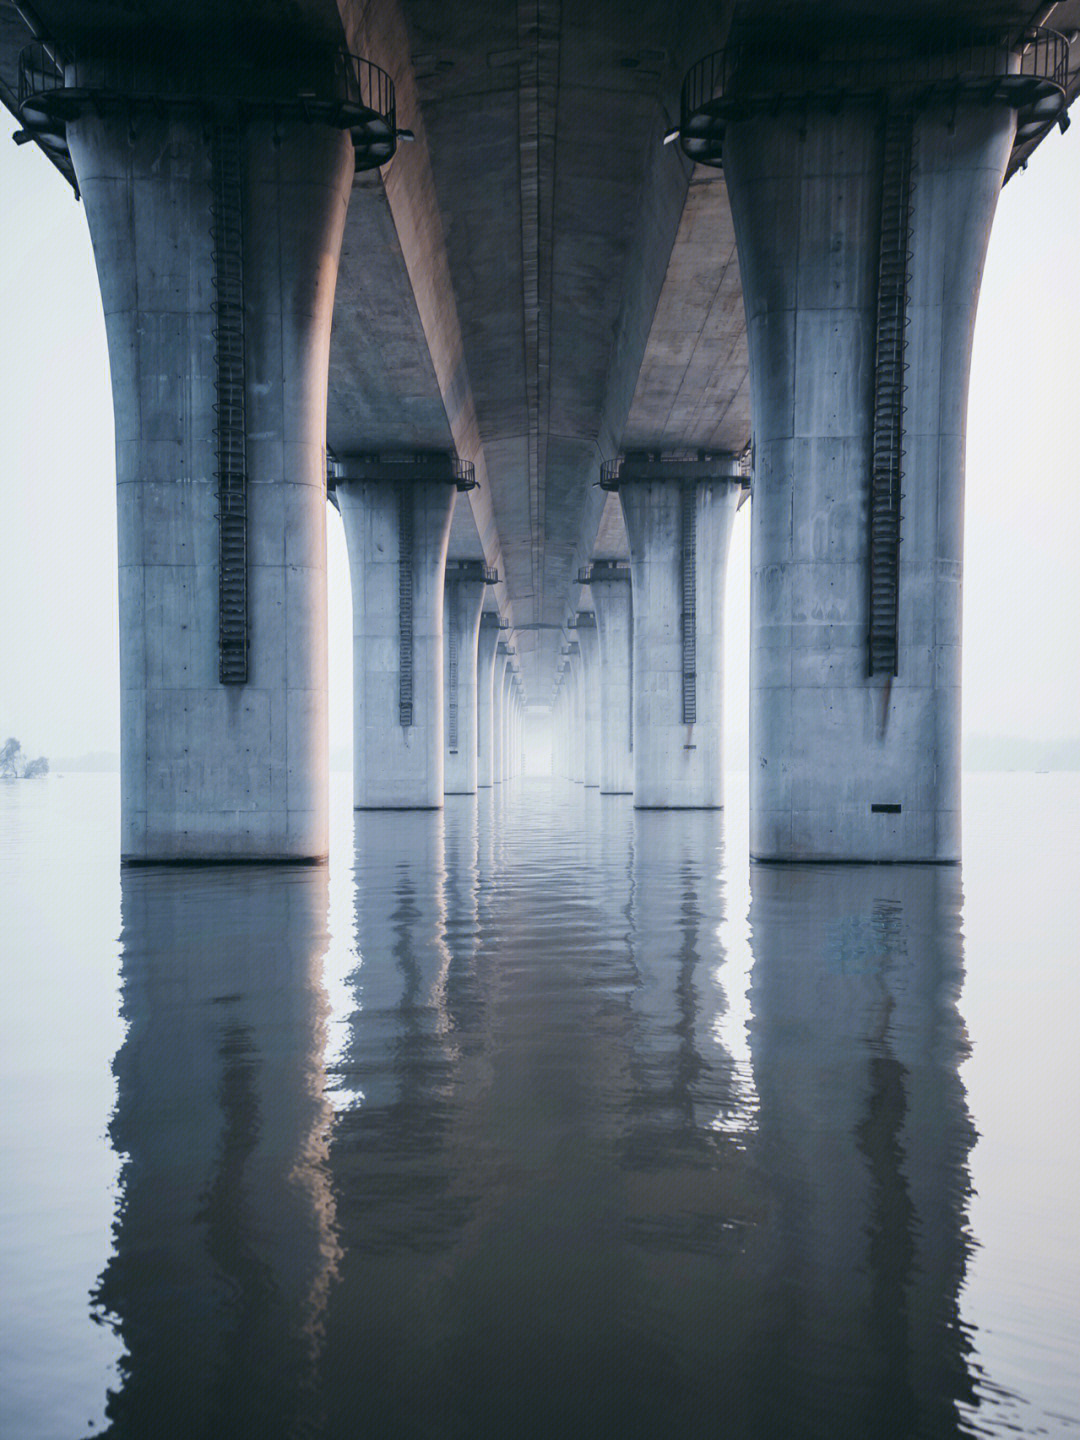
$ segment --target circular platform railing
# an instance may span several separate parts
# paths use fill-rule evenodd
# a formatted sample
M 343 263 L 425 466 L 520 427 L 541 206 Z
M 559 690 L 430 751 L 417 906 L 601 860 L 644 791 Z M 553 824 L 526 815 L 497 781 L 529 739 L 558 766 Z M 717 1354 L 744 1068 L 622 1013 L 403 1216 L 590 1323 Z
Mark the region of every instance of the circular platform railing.
M 27 136 L 55 154 L 67 156 L 66 124 L 86 111 L 128 111 L 169 106 L 211 111 L 222 106 L 239 107 L 243 113 L 329 124 L 351 134 L 358 172 L 379 167 L 393 157 L 399 135 L 394 85 L 389 75 L 374 63 L 341 50 L 309 57 L 267 58 L 264 62 L 237 59 L 210 48 L 201 53 L 180 52 L 160 61 L 135 48 L 121 46 L 105 57 L 60 59 L 56 48 L 36 41 L 22 50 L 19 61 L 18 109 Z
M 600 469 L 600 477 L 599 484 L 601 488 L 607 491 L 617 490 L 619 486 L 620 458 L 602 462 Z
M 936 40 L 921 47 L 866 40 L 784 48 L 740 43 L 701 58 L 686 75 L 681 93 L 679 142 L 685 154 L 697 163 L 720 166 L 727 125 L 752 115 L 797 110 L 811 103 L 838 108 L 847 103 L 899 96 L 917 104 L 975 99 L 1008 105 L 1018 110 L 1015 145 L 1026 144 L 1041 137 L 1065 111 L 1070 47 L 1066 37 L 1045 27 L 1032 27 L 1019 37 Z
M 477 487 L 477 482 L 475 476 L 475 467 L 473 462 L 462 460 L 455 456 L 452 461 L 453 471 L 456 487 L 460 492 L 468 491 Z

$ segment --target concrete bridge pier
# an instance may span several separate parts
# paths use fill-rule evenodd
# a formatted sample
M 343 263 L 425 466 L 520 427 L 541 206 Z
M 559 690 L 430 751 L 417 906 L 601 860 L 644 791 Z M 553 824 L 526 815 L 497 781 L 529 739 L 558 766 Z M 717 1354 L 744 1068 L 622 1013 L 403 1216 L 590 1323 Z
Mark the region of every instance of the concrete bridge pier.
M 559 670 L 552 707 L 552 773 L 557 778 L 567 778 L 567 688 L 564 671 Z
M 722 616 L 729 541 L 742 486 L 738 460 L 731 456 L 681 461 L 629 456 L 621 462 L 617 483 L 629 540 L 633 595 L 633 788 L 635 809 L 713 809 L 722 807 Z
M 1013 141 L 1015 113 L 1004 105 L 955 99 L 926 109 L 900 95 L 888 101 L 751 116 L 731 123 L 724 142 L 724 167 L 736 227 L 749 337 L 756 462 L 752 521 L 751 854 L 759 860 L 956 861 L 960 858 L 960 651 L 965 422 L 970 352 L 977 298 L 993 214 Z
M 455 493 L 452 456 L 393 458 L 359 456 L 336 461 L 335 498 L 343 520 L 349 558 L 353 605 L 354 679 L 354 805 L 356 809 L 440 809 L 444 800 L 444 575 Z
M 576 642 L 565 647 L 565 668 L 568 705 L 567 727 L 568 735 L 567 771 L 569 779 L 578 784 L 584 784 L 585 776 L 584 741 L 583 732 L 585 703 L 580 646 Z
M 493 738 L 493 784 L 498 785 L 504 782 L 507 746 L 505 720 L 506 698 L 506 678 L 515 649 L 503 640 L 498 643 L 494 669 L 493 684 L 492 732 Z
M 101 114 L 86 100 L 66 131 L 93 241 L 107 330 L 115 416 L 119 566 L 122 857 L 127 862 L 308 860 L 325 857 L 328 847 L 325 441 L 328 354 L 339 251 L 355 164 L 349 135 L 329 125 L 287 118 L 224 117 L 216 124 L 164 100 L 155 106 L 115 105 Z
M 479 625 L 477 651 L 477 789 L 491 788 L 494 782 L 494 712 L 495 708 L 494 691 L 497 652 L 502 634 L 498 615 L 494 612 L 482 612 Z
M 520 772 L 520 679 L 515 671 L 511 683 L 509 717 L 508 779 L 514 779 Z
M 586 573 L 596 619 L 600 666 L 600 790 L 602 794 L 630 794 L 633 788 L 632 702 L 632 598 L 629 567 L 614 562 L 594 561 Z
M 576 633 L 581 657 L 582 704 L 582 727 L 583 775 L 586 788 L 598 788 L 600 784 L 602 746 L 605 742 L 601 728 L 601 685 L 599 640 L 595 613 L 590 611 L 578 612 Z
M 516 668 L 512 659 L 505 669 L 503 680 L 503 780 L 513 780 L 516 773 L 516 756 L 513 751 L 516 744 L 516 727 L 514 723 L 517 707 L 517 693 L 518 681 Z
M 452 561 L 447 564 L 445 579 L 445 643 L 444 666 L 446 690 L 445 705 L 445 794 L 475 794 L 478 787 L 478 648 L 480 620 L 487 578 L 484 565 L 473 561 Z

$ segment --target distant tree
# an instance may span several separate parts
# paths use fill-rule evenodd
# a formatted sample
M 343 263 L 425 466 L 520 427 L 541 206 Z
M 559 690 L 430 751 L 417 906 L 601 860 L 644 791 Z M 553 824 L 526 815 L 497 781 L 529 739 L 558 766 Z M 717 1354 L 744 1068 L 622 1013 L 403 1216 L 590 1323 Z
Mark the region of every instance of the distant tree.
M 13 737 L 9 737 L 0 748 L 0 777 L 7 778 L 17 778 L 19 774 L 19 767 L 22 761 L 21 743 Z
M 30 761 L 24 755 L 19 741 L 13 737 L 9 737 L 0 749 L 0 778 L 35 778 L 49 773 L 49 765 L 46 757 L 42 756 Z

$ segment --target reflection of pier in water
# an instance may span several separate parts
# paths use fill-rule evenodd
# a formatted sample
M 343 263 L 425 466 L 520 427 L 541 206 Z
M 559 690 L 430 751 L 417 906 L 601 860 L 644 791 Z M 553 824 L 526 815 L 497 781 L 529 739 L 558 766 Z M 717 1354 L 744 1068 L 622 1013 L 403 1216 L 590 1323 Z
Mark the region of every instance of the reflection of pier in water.
M 747 1239 L 745 1277 L 758 1303 L 739 1304 L 738 1369 L 746 1378 L 749 1433 L 813 1436 L 942 1437 L 961 1434 L 957 1405 L 973 1400 L 958 1299 L 970 1245 L 966 1227 L 968 1155 L 975 1138 L 958 1069 L 968 1046 L 956 1005 L 963 976 L 959 871 L 935 867 L 757 867 L 752 872 L 753 951 L 751 1049 L 759 1110 L 748 1159 L 762 1190 L 765 1214 Z
M 260 1433 L 260 1437 L 443 1434 L 454 1438 L 595 1434 L 763 1437 L 952 1437 L 961 1433 L 957 1406 L 974 1401 L 957 1301 L 967 1256 L 967 1157 L 974 1137 L 958 1072 L 966 1043 L 956 1004 L 962 974 L 958 872 L 933 868 L 754 868 L 749 1074 L 726 1049 L 721 816 L 636 815 L 592 797 L 552 839 L 549 813 L 515 814 L 516 837 L 495 799 L 434 814 L 356 816 L 356 964 L 347 1039 L 329 1079 L 339 1109 L 331 1118 L 323 1069 L 326 876 L 322 869 L 124 874 L 124 1005 L 130 1028 L 116 1062 L 120 1093 L 112 1138 L 125 1157 L 114 1253 L 95 1297 L 128 1346 L 122 1384 L 108 1407 L 117 1435 Z
M 123 1011 L 128 1031 L 114 1063 L 119 1092 L 110 1138 L 123 1158 L 113 1254 L 95 1291 L 95 1308 L 117 1329 L 126 1348 L 119 1387 L 107 1401 L 112 1434 L 134 1437 L 304 1433 L 318 1426 L 321 1407 L 317 1377 L 328 1291 L 339 1261 L 334 1199 L 326 1168 L 329 1109 L 322 1095 L 326 1008 L 321 976 L 326 943 L 327 879 L 324 867 L 268 867 L 264 869 L 126 870 L 122 874 Z

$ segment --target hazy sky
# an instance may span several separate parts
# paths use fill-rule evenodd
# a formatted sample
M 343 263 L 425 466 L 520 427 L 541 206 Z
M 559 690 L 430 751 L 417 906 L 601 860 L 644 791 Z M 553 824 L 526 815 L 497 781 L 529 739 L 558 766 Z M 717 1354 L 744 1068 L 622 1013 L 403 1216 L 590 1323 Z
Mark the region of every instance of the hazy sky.
M 59 756 L 119 748 L 115 511 L 112 418 L 104 328 L 85 217 L 67 185 L 33 146 L 14 147 L 12 118 L 0 111 L 0 702 L 0 739 L 14 733 L 30 752 Z M 969 409 L 964 638 L 964 731 L 1051 739 L 1080 734 L 1080 465 L 1078 428 L 1080 315 L 1080 125 L 1063 137 L 1055 130 L 1001 195 L 980 302 Z M 347 564 L 339 517 L 329 512 L 331 745 L 351 744 L 351 646 Z M 726 709 L 729 735 L 745 732 L 747 704 L 748 510 L 737 519 L 728 588 Z

